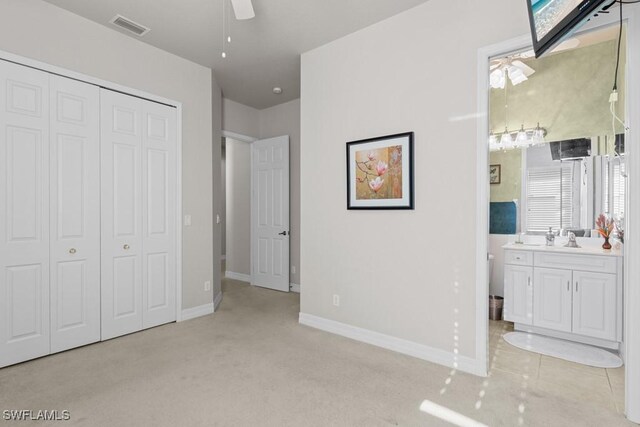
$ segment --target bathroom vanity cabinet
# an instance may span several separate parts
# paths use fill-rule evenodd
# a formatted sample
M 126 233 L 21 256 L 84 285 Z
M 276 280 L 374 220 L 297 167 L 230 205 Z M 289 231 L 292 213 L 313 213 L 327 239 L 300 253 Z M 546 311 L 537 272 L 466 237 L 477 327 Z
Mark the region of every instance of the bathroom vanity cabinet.
M 621 251 L 605 251 L 599 248 L 569 248 L 509 244 L 504 246 L 505 255 L 504 278 L 504 319 L 514 322 L 516 330 L 526 331 L 618 350 L 622 339 L 622 277 L 623 259 Z

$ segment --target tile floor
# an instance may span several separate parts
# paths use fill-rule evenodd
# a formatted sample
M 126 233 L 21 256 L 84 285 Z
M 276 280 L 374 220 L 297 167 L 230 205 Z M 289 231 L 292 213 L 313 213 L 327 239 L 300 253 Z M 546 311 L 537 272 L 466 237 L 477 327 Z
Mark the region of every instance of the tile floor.
M 613 369 L 604 369 L 591 367 L 519 349 L 507 343 L 503 338 L 504 334 L 513 331 L 513 324 L 505 321 L 490 321 L 490 349 L 491 371 L 506 373 L 522 376 L 523 380 L 522 387 L 531 392 L 537 392 L 589 403 L 594 406 L 599 406 L 622 414 L 624 410 L 624 367 Z

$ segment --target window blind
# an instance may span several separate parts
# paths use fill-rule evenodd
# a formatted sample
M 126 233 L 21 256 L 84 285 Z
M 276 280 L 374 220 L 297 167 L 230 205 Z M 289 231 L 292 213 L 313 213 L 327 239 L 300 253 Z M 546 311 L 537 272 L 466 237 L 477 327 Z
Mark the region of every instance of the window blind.
M 625 209 L 625 179 L 621 173 L 621 167 L 620 163 L 614 163 L 612 166 L 612 186 L 611 190 L 612 194 L 612 207 L 613 209 L 612 214 L 614 218 L 624 217 Z
M 527 218 L 526 222 L 528 231 L 539 232 L 547 231 L 549 227 L 556 229 L 573 227 L 573 164 L 563 164 L 555 167 L 530 168 L 527 173 Z

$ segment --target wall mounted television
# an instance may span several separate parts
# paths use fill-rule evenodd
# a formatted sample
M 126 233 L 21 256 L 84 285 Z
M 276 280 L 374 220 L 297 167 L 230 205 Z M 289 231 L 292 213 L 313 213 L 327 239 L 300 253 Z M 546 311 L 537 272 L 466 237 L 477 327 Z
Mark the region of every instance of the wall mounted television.
M 536 58 L 555 46 L 598 12 L 613 5 L 614 0 L 527 0 L 528 9 L 534 50 Z

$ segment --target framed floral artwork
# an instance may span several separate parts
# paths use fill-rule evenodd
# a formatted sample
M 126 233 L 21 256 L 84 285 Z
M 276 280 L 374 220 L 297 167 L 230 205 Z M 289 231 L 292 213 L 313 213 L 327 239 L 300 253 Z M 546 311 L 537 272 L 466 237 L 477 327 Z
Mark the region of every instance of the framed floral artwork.
M 490 165 L 489 172 L 490 170 L 490 184 L 500 184 L 501 182 L 501 165 L 497 164 L 493 165 Z
M 350 142 L 347 143 L 347 209 L 414 209 L 413 145 L 414 132 L 403 133 Z

